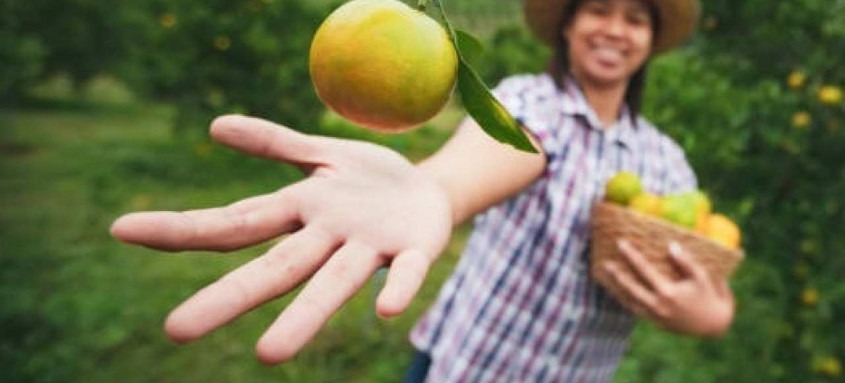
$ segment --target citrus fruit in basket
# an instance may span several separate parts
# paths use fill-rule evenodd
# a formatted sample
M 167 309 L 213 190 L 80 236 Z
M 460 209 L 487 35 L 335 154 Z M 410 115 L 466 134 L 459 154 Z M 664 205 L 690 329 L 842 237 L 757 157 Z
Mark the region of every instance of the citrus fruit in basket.
M 591 226 L 591 275 L 603 286 L 611 291 L 618 291 L 618 287 L 610 280 L 608 274 L 602 271 L 601 265 L 611 261 L 624 263 L 617 241 L 623 238 L 629 240 L 645 258 L 652 262 L 657 271 L 672 278 L 680 277 L 678 269 L 669 258 L 667 247 L 671 242 L 677 242 L 690 255 L 711 275 L 717 278 L 729 278 L 746 256 L 739 246 L 729 247 L 682 227 L 660 219 L 653 219 L 634 212 L 632 208 L 608 202 L 599 202 L 593 207 Z M 710 217 L 720 216 L 713 213 Z M 717 217 L 715 222 L 722 219 Z
M 662 208 L 662 199 L 658 196 L 652 193 L 645 192 L 633 197 L 628 205 L 631 209 L 640 213 L 656 217 L 660 216 Z
M 703 225 L 703 235 L 710 239 L 731 249 L 736 249 L 740 248 L 741 238 L 741 232 L 737 224 L 727 217 L 725 215 L 716 213 L 709 215 Z
M 622 205 L 628 205 L 632 198 L 643 192 L 642 182 L 638 176 L 631 172 L 624 171 L 617 173 L 606 182 L 605 198 L 609 201 Z
M 661 218 L 685 228 L 691 229 L 696 227 L 698 220 L 698 211 L 695 198 L 690 194 L 671 194 L 663 197 L 663 202 L 661 212 Z
M 419 125 L 436 115 L 447 103 L 454 87 L 457 75 L 458 57 L 450 37 L 442 26 L 424 13 L 396 0 L 353 0 L 339 7 L 326 18 L 315 34 L 311 44 L 309 68 L 312 81 L 319 97 L 331 110 L 361 126 L 383 132 L 399 132 Z
M 705 217 L 711 214 L 712 210 L 712 203 L 710 199 L 706 193 L 700 190 L 697 190 L 689 193 L 690 198 L 693 200 L 698 217 L 701 218 Z

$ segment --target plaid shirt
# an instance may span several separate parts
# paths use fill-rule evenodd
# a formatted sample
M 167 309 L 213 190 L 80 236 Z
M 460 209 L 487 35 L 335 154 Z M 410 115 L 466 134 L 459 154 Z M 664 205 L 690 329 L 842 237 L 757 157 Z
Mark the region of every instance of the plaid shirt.
M 493 92 L 506 108 L 540 141 L 549 162 L 544 174 L 520 194 L 476 217 L 474 231 L 453 274 L 443 287 L 438 298 L 412 331 L 411 340 L 417 348 L 429 353 L 432 359 L 427 382 L 610 382 L 626 346 L 635 319 L 592 280 L 589 274 L 588 250 L 591 206 L 602 197 L 606 180 L 619 171 L 626 170 L 639 174 L 646 189 L 659 194 L 690 190 L 696 187 L 695 176 L 679 146 L 642 118 L 634 124 L 626 111 L 612 129 L 603 129 L 575 81 L 568 80 L 563 90 L 558 89 L 547 74 L 510 77 L 501 82 Z

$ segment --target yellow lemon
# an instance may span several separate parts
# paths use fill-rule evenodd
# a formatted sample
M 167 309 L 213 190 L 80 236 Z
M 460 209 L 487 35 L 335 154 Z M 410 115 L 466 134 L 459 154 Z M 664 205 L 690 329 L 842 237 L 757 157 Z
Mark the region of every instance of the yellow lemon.
M 457 75 L 458 57 L 450 37 L 441 25 L 424 13 L 396 0 L 353 0 L 339 7 L 326 18 L 314 35 L 310 50 L 310 75 L 318 96 L 334 112 L 360 125 L 377 131 L 398 132 L 418 126 L 438 113 L 446 104 L 454 87 Z

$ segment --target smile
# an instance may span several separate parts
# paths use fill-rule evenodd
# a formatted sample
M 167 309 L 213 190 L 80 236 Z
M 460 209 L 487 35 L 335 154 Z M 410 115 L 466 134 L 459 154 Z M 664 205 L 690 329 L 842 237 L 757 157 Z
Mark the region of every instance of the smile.
M 592 51 L 599 60 L 603 62 L 618 62 L 623 60 L 625 56 L 624 52 L 620 49 L 609 47 L 593 47 Z

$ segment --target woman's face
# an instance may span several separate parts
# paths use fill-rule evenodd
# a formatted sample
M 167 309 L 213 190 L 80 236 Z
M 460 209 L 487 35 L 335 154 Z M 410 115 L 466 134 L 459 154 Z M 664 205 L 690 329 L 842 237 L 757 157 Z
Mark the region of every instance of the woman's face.
M 647 4 L 640 0 L 585 0 L 579 4 L 571 21 L 562 32 L 564 37 L 568 42 L 569 49 L 570 71 L 583 85 L 587 83 L 604 86 L 627 84 L 630 78 L 644 63 L 650 54 L 653 36 L 653 21 Z

